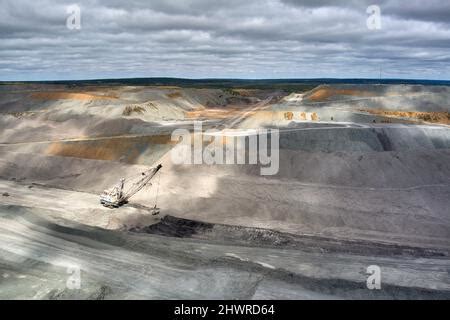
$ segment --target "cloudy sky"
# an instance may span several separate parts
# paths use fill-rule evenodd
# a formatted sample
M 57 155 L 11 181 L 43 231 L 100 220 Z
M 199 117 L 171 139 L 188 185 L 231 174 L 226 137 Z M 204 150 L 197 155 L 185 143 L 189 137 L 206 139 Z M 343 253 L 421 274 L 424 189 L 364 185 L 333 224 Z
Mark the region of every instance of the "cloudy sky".
M 351 0 L 347 1 L 315 0 L 134 0 L 121 1 L 117 0 L 44 1 L 0 0 L 0 80 L 94 79 L 99 78 L 141 77 L 230 78 L 301 78 L 334 77 L 378 78 L 381 66 L 383 78 L 450 79 L 450 1 Z M 365 10 L 374 3 L 381 9 L 380 28 L 373 24 L 368 29 L 367 20 L 371 14 Z M 72 29 L 76 22 L 67 10 L 72 3 L 80 7 L 81 29 Z

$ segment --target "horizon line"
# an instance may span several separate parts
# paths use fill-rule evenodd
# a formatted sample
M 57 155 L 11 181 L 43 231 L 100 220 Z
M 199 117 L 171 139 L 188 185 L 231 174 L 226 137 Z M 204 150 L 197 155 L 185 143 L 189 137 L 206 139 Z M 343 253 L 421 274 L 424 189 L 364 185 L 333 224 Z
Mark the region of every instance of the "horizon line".
M 106 78 L 68 79 L 35 80 L 0 80 L 0 83 L 31 83 L 54 82 L 72 82 L 95 81 L 107 81 L 130 80 L 155 80 L 159 79 L 166 80 L 175 80 L 198 81 L 281 81 L 285 80 L 292 81 L 308 81 L 331 80 L 347 80 L 392 81 L 425 81 L 446 82 L 450 82 L 450 79 L 439 79 L 417 78 L 374 78 L 342 77 L 344 78 L 336 77 L 325 77 L 303 78 L 295 78 L 291 77 L 283 78 L 216 78 L 188 78 L 182 77 L 156 76 L 154 77 L 134 77 L 112 78 L 104 77 Z

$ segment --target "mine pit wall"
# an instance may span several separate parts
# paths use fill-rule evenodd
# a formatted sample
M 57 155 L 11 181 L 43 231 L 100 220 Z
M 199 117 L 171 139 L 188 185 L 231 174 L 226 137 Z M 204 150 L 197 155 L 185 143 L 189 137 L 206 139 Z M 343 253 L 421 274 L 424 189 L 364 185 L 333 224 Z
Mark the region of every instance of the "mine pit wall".
M 152 165 L 167 152 L 168 152 L 175 143 L 171 139 L 170 135 L 156 135 L 130 138 L 113 138 L 88 141 L 66 142 L 60 142 L 50 143 L 43 153 L 52 155 L 90 159 L 119 161 L 123 163 Z
M 350 238 L 357 237 L 425 246 L 448 247 L 449 224 L 448 209 L 450 194 L 450 154 L 448 128 L 410 127 L 384 128 L 346 128 L 311 130 L 297 130 L 281 132 L 279 172 L 273 176 L 260 176 L 260 165 L 173 165 L 168 152 L 160 160 L 163 165 L 158 205 L 164 214 L 214 223 L 260 227 L 294 233 L 320 234 L 324 236 Z M 0 178 L 5 179 L 14 179 L 24 184 L 39 183 L 60 188 L 98 193 L 116 184 L 122 177 L 135 176 L 137 172 L 145 171 L 149 166 L 133 165 L 114 160 L 82 159 L 83 153 L 66 156 L 43 154 L 48 145 L 40 153 L 13 152 L 5 146 L 0 149 Z M 144 192 L 133 197 L 133 203 L 146 205 L 150 207 L 154 205 L 154 193 Z M 125 155 L 135 147 L 131 140 L 123 143 Z
M 204 108 L 209 106 L 218 107 L 224 107 L 234 102 L 245 105 L 252 101 L 249 97 L 234 96 L 230 93 L 220 89 L 196 89 L 155 87 L 125 88 L 110 90 L 101 89 L 94 92 L 95 87 L 81 88 L 74 90 L 61 86 L 58 90 L 42 91 L 38 92 L 26 90 L 10 93 L 4 93 L 0 99 L 0 108 L 2 113 L 32 112 L 69 113 L 73 116 L 89 114 L 102 116 L 106 118 L 111 117 L 121 117 L 126 106 L 133 105 L 143 106 L 145 111 L 139 116 L 148 120 L 169 118 L 174 119 L 182 119 L 185 112 Z
M 436 247 L 448 247 L 448 218 L 446 214 L 449 200 L 450 150 L 389 152 L 374 152 L 369 156 L 365 153 L 329 153 L 325 158 L 324 153 L 287 150 L 280 153 L 280 170 L 277 176 L 260 177 L 258 166 L 209 166 L 203 165 L 171 166 L 170 162 L 164 161 L 160 182 L 158 204 L 164 214 L 207 222 L 267 228 L 298 234 L 314 234 L 342 238 L 363 238 L 385 242 L 391 241 L 415 246 Z M 19 154 L 0 152 L 0 178 L 5 179 L 15 179 L 26 185 L 37 183 L 60 188 L 92 192 L 98 194 L 104 189 L 113 186 L 123 177 L 133 176 L 149 167 L 115 162 L 33 154 Z M 132 202 L 150 207 L 154 205 L 155 194 L 153 189 L 136 195 Z M 422 189 L 414 187 L 427 184 L 431 186 Z
M 10 180 L 16 181 L 27 184 L 36 183 L 58 188 L 99 193 L 105 189 L 115 185 L 122 177 L 133 176 L 137 173 L 147 171 L 149 166 L 131 165 L 113 161 L 107 161 L 58 156 L 50 156 L 34 153 L 28 153 L 6 152 L 0 151 L 0 178 Z
M 317 234 L 329 237 L 348 238 L 357 238 L 422 246 L 448 247 L 449 221 L 447 210 L 450 197 L 450 150 L 418 152 L 377 152 L 369 156 L 363 153 L 344 153 L 330 154 L 289 151 L 280 155 L 280 171 L 276 176 L 260 177 L 258 166 L 178 166 L 175 174 L 162 175 L 161 190 L 170 190 L 170 195 L 160 194 L 160 206 L 165 208 L 164 212 L 174 216 L 214 223 L 267 228 L 297 234 Z
M 343 84 L 339 85 L 321 85 L 303 95 L 302 105 L 319 106 L 331 106 L 335 107 L 350 106 L 354 108 L 385 109 L 423 112 L 440 111 L 448 111 L 450 96 L 450 86 L 402 85 L 357 85 Z
M 419 126 L 412 126 L 398 125 L 394 127 L 348 127 L 342 126 L 330 128 L 320 124 L 302 127 L 291 126 L 286 129 L 280 129 L 279 150 L 293 150 L 309 152 L 370 152 L 421 150 L 450 149 L 450 129 L 443 127 Z M 131 164 L 143 164 L 150 165 L 154 163 L 173 147 L 176 143 L 169 134 L 129 137 L 94 138 L 85 140 L 16 144 L 5 144 L 0 146 L 0 150 L 26 153 L 30 152 L 51 155 L 89 159 L 118 161 Z M 222 140 L 239 138 L 223 136 Z
M 430 150 L 439 149 L 450 149 L 450 129 L 437 127 L 416 127 L 400 126 L 391 128 L 387 127 L 363 128 L 319 128 L 316 130 L 289 129 L 285 132 L 281 131 L 280 138 L 280 149 L 301 150 L 311 152 L 335 152 L 342 151 L 347 152 L 360 151 L 367 152 L 398 151 L 424 149 Z
M 293 129 L 281 130 L 279 144 L 279 170 L 276 175 L 265 177 L 269 179 L 293 179 L 297 181 L 328 183 L 361 186 L 392 186 L 407 187 L 424 183 L 447 183 L 450 176 L 448 156 L 450 152 L 450 129 L 424 126 L 418 127 L 401 126 L 393 128 L 384 127 L 372 128 L 320 128 L 311 130 Z M 1 145 L 0 151 L 4 155 L 0 172 L 2 176 L 19 178 L 21 167 L 26 168 L 35 167 L 28 174 L 32 176 L 64 176 L 72 174 L 70 165 L 89 159 L 105 167 L 130 164 L 151 166 L 162 157 L 171 165 L 170 149 L 176 144 L 169 135 L 125 138 L 111 138 L 87 141 L 52 142 L 35 144 Z M 245 173 L 252 176 L 260 174 L 260 165 L 239 165 L 194 166 L 203 170 L 233 174 Z M 347 182 L 340 181 L 336 174 L 344 177 L 350 175 L 354 178 Z M 403 172 L 401 179 L 389 179 L 396 176 L 395 172 Z M 13 166 L 10 172 L 4 168 Z M 50 171 L 40 175 L 41 170 Z M 392 171 L 393 175 L 383 174 Z M 231 136 L 226 139 L 238 139 Z M 248 156 L 248 149 L 243 152 Z
M 276 175 L 261 177 L 259 165 L 210 166 L 202 165 L 175 166 L 176 177 L 164 181 L 163 188 L 170 188 L 172 193 L 177 195 L 177 206 L 168 204 L 172 213 L 176 216 L 218 223 L 263 227 L 297 233 L 309 233 L 340 237 L 376 238 L 381 241 L 434 245 L 448 247 L 449 234 L 447 210 L 450 197 L 450 164 L 449 131 L 445 128 L 401 126 L 397 128 L 380 127 L 376 128 L 352 128 L 313 130 L 296 130 L 281 132 L 279 171 Z
M 348 123 L 353 122 L 357 123 L 378 124 L 392 123 L 407 124 L 416 124 L 420 122 L 419 119 L 411 118 L 407 119 L 391 117 L 381 115 L 371 114 L 357 110 L 339 110 L 331 108 L 322 108 L 302 106 L 289 107 L 283 106 L 275 107 L 271 110 L 258 111 L 253 113 L 238 126 L 241 128 L 254 128 L 270 126 L 278 126 L 282 127 L 291 126 L 296 123 L 329 123 L 339 125 L 339 123 Z

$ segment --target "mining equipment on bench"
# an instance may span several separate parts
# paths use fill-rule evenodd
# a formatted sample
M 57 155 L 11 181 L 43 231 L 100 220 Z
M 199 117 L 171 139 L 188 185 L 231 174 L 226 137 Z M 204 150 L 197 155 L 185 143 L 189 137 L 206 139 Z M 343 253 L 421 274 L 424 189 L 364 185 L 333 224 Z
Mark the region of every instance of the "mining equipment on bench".
M 141 173 L 138 178 L 130 178 L 126 179 L 122 178 L 119 183 L 112 188 L 104 191 L 100 196 L 100 203 L 104 206 L 110 208 L 117 208 L 127 203 L 129 199 L 147 185 L 151 185 L 150 181 L 157 173 L 163 166 L 160 164 L 155 167 L 153 167 L 146 171 Z M 156 202 L 153 210 L 156 210 Z M 159 184 L 158 189 L 159 191 Z

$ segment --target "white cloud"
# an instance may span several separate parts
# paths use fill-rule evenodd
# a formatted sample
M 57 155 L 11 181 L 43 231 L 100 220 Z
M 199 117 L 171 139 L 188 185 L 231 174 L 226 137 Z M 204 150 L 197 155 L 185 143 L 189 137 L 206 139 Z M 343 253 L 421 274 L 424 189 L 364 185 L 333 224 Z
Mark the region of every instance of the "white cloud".
M 379 66 L 383 65 L 384 77 L 397 77 L 450 79 L 450 25 L 444 17 L 449 17 L 450 9 L 449 1 L 431 1 L 425 7 L 421 1 L 378 1 L 382 11 L 382 29 L 374 31 L 366 28 L 366 8 L 370 1 L 347 1 L 345 5 L 332 1 L 268 0 L 230 1 L 194 0 L 111 1 L 89 0 L 77 1 L 81 8 L 82 30 L 67 30 L 65 22 L 67 15 L 65 7 L 75 2 L 4 0 L 0 9 L 0 80 L 23 79 L 61 79 L 84 78 L 171 76 L 186 77 L 231 77 L 235 78 L 282 77 L 378 77 Z

